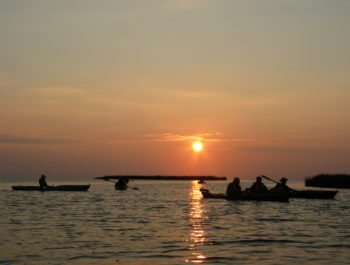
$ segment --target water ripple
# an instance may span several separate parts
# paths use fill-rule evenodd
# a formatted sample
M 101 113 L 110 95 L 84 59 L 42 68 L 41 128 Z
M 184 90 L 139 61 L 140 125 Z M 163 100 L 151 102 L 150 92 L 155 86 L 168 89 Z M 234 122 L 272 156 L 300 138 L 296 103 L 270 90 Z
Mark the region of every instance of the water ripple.
M 223 200 L 203 200 L 200 194 L 196 183 L 156 183 L 140 182 L 139 189 L 116 192 L 111 185 L 95 182 L 91 191 L 84 193 L 70 193 L 12 192 L 8 187 L 0 186 L 0 224 L 2 235 L 0 242 L 0 264 L 143 264 L 182 264 L 186 263 L 231 264 L 348 264 L 350 244 L 350 191 L 341 191 L 335 200 L 293 200 L 288 204 L 271 203 L 231 202 Z M 213 189 L 221 192 L 224 188 L 222 183 L 210 184 Z

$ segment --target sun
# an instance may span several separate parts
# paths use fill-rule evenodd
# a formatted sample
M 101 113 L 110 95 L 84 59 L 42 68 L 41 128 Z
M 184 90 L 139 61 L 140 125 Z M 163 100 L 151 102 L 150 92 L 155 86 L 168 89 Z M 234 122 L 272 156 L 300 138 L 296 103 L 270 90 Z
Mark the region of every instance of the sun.
M 202 142 L 198 141 L 197 141 L 193 143 L 192 146 L 193 151 L 197 153 L 202 151 L 203 150 L 203 146 Z

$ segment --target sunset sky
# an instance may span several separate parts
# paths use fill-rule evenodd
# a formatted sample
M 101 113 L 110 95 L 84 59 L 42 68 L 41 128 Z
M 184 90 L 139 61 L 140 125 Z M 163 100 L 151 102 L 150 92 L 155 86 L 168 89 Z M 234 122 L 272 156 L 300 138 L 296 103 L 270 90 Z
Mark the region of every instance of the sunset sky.
M 197 0 L 53 1 L 30 1 L 4 0 L 0 5 L 0 179 L 34 179 L 44 173 L 50 178 L 82 178 L 118 174 L 166 174 L 177 175 L 204 174 L 251 179 L 260 174 L 275 177 L 302 178 L 320 173 L 350 173 L 350 1 L 306 0 L 244 0 Z M 202 152 L 193 152 L 192 145 L 196 139 L 204 143 Z

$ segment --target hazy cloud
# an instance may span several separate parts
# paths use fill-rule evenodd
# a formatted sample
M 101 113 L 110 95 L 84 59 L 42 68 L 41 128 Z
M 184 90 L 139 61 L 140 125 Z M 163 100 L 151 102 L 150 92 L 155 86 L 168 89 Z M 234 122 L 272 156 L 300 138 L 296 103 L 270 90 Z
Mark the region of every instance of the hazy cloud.
M 243 142 L 250 141 L 253 139 L 234 138 L 230 138 L 224 137 L 218 132 L 214 133 L 204 133 L 189 135 L 185 135 L 169 133 L 157 134 L 148 134 L 146 137 L 149 139 L 157 141 L 172 141 L 176 142 L 191 141 L 215 142 L 221 142 L 225 141 L 230 142 Z
M 77 142 L 77 141 L 69 139 L 48 138 L 37 138 L 27 137 L 12 135 L 0 135 L 0 143 L 15 144 L 68 144 Z
M 166 4 L 168 7 L 176 9 L 189 9 L 196 8 L 201 6 L 205 6 L 209 5 L 210 1 L 206 0 L 170 0 L 172 1 L 167 1 Z
M 6 87 L 13 86 L 17 83 L 15 79 L 11 76 L 5 73 L 0 72 L 0 86 L 2 87 Z
M 79 96 L 86 95 L 87 93 L 87 91 L 79 88 L 73 87 L 67 87 L 61 86 L 63 87 L 45 87 L 35 88 L 31 91 L 36 94 L 40 94 L 54 96 Z

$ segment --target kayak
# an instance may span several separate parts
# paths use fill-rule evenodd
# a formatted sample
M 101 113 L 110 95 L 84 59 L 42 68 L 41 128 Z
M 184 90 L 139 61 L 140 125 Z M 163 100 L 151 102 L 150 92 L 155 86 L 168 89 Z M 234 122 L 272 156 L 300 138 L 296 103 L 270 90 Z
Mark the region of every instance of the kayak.
M 297 190 L 295 191 L 291 191 L 290 194 L 290 198 L 295 198 L 314 199 L 334 199 L 334 198 L 338 191 L 333 191 L 315 190 Z
M 90 187 L 90 185 L 61 185 L 57 186 L 50 186 L 46 188 L 42 188 L 39 186 L 12 186 L 13 191 L 14 190 L 25 191 L 87 191 Z
M 334 198 L 338 191 L 333 191 L 313 190 L 299 190 L 297 191 L 292 191 L 288 194 L 290 198 L 313 199 L 334 199 Z M 228 199 L 226 195 L 221 193 L 217 194 L 212 193 L 209 191 L 205 189 L 201 189 L 202 194 L 204 198 L 209 198 Z M 252 194 L 259 199 L 259 195 L 263 195 L 266 197 L 267 194 L 275 194 L 281 197 L 281 193 L 274 193 L 270 192 L 272 193 L 263 194 Z M 240 196 L 246 194 L 251 194 L 253 193 L 243 192 L 241 193 L 243 194 L 239 194 L 233 198 L 237 200 L 237 196 Z M 284 194 L 282 194 L 282 196 L 287 196 Z
M 128 186 L 126 185 L 115 185 L 115 190 L 127 190 Z
M 226 194 L 220 193 L 211 193 L 209 190 L 202 188 L 201 187 L 200 191 L 202 194 L 203 198 L 218 199 L 227 199 L 227 198 Z
M 200 189 L 201 192 L 204 198 L 226 199 L 229 200 L 236 201 L 234 200 L 249 201 L 265 201 L 284 202 L 288 202 L 289 198 L 289 195 L 284 193 L 253 193 L 248 191 L 244 191 L 230 196 L 229 197 L 224 194 L 214 194 L 209 191 L 210 190 L 204 189 Z

